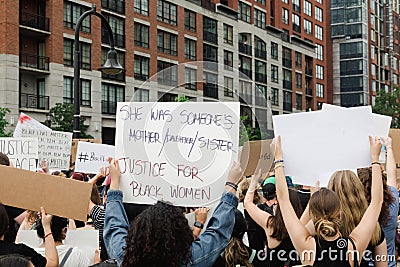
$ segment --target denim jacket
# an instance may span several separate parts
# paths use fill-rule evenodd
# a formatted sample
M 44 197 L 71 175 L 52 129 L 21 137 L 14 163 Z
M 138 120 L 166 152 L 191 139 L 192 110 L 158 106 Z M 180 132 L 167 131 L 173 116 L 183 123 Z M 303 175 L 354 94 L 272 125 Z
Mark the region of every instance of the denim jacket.
M 226 247 L 231 237 L 233 230 L 235 218 L 234 211 L 238 204 L 238 198 L 232 192 L 227 192 L 222 195 L 219 205 L 216 208 L 209 222 L 205 231 L 192 243 L 190 248 L 192 256 L 187 266 L 200 267 L 212 266 L 222 252 Z M 126 245 L 126 237 L 128 233 L 129 225 L 128 219 L 122 203 L 123 193 L 119 190 L 109 190 L 107 197 L 107 201 L 105 218 L 104 237 L 105 245 L 111 259 L 116 259 L 119 267 L 122 263 L 124 254 L 124 249 Z

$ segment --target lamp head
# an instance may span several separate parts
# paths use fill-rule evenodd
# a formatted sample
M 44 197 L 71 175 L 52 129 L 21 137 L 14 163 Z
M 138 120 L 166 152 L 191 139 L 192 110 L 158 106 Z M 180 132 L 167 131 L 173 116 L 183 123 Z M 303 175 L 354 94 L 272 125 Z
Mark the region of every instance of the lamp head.
M 116 75 L 124 71 L 124 69 L 119 63 L 117 57 L 117 53 L 114 48 L 111 48 L 108 52 L 106 62 L 98 69 L 101 71 L 105 74 L 112 75 Z

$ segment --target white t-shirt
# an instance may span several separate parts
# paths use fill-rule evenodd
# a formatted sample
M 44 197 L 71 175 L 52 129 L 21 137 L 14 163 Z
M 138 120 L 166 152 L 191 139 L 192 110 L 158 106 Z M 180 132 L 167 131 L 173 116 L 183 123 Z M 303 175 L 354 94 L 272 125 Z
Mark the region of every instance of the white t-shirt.
M 64 267 L 87 267 L 93 264 L 90 261 L 82 252 L 78 247 L 73 247 L 73 248 L 69 256 L 64 265 Z M 68 250 L 72 246 L 64 245 L 60 245 L 56 247 L 58 252 L 59 261 L 60 265 L 62 261 Z M 43 248 L 35 248 L 36 251 L 42 255 L 45 256 L 45 249 Z

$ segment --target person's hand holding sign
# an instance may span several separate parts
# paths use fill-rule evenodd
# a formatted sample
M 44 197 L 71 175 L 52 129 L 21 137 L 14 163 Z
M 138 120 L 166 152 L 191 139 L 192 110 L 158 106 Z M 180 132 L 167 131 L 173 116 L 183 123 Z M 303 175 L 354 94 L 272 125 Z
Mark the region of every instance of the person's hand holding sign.
M 118 162 L 118 160 L 114 159 L 109 159 L 109 164 L 110 162 L 109 169 L 111 180 L 110 189 L 119 190 L 120 184 L 120 170 Z
M 241 168 L 240 163 L 236 162 L 234 162 L 229 172 L 227 180 L 225 184 L 226 186 L 226 191 L 232 191 L 232 189 L 234 189 L 233 193 L 236 193 L 238 183 L 242 180 L 243 176 L 243 171 Z

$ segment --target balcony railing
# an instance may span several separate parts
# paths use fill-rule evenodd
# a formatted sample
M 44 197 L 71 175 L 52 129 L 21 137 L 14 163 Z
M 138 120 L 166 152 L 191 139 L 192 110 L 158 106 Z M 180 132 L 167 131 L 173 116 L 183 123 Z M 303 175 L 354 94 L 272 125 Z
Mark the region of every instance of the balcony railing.
M 102 8 L 108 9 L 109 10 L 114 11 L 120 14 L 125 14 L 125 1 L 123 0 L 102 0 L 101 2 Z
M 20 23 L 21 25 L 37 29 L 45 31 L 49 31 L 49 18 L 48 18 L 34 14 L 28 13 L 29 12 L 20 11 Z
M 125 47 L 125 36 L 120 34 L 114 33 L 114 40 L 115 46 L 121 47 Z M 109 44 L 109 38 L 108 31 L 103 28 L 102 29 L 102 43 L 110 45 Z
M 111 101 L 102 100 L 102 113 L 104 114 L 108 114 L 115 115 L 116 113 L 116 108 L 117 102 Z
M 306 75 L 312 76 L 312 69 L 308 67 L 306 67 L 305 71 Z
M 204 84 L 203 89 L 203 95 L 204 97 L 208 97 L 218 99 L 218 85 L 213 84 L 209 83 L 211 84 Z
M 178 80 L 174 80 L 170 78 L 164 78 L 159 76 L 157 79 L 158 83 L 161 84 L 169 86 L 176 86 L 178 84 L 177 81 Z
M 20 107 L 23 108 L 29 108 L 45 110 L 49 110 L 49 96 L 44 96 L 29 94 L 21 93 L 20 96 Z
M 292 103 L 288 102 L 283 102 L 283 110 L 288 111 L 290 111 L 291 113 L 292 109 Z
M 41 56 L 27 53 L 23 52 L 20 52 L 20 66 L 25 67 L 41 70 L 48 71 L 49 69 L 49 57 Z
M 311 96 L 313 95 L 312 89 L 310 88 L 306 88 L 306 95 Z
M 134 73 L 134 78 L 138 80 L 144 80 L 144 81 L 148 79 L 148 75 L 139 73 Z
M 290 89 L 291 91 L 292 87 L 292 82 L 291 81 L 283 80 L 283 88 L 288 89 Z
M 204 41 L 210 42 L 216 44 L 218 43 L 217 38 L 218 40 L 218 35 L 215 33 L 213 33 L 208 31 L 204 31 L 203 33 L 203 37 Z
M 261 49 L 255 48 L 255 57 L 258 58 L 262 59 L 266 59 L 267 57 L 266 51 Z
M 252 103 L 252 95 L 250 94 L 239 93 L 239 100 L 242 104 L 243 103 L 251 105 Z
M 256 72 L 255 75 L 255 80 L 258 82 L 267 83 L 267 75 L 263 73 L 260 73 Z
M 248 45 L 242 42 L 239 42 L 239 52 L 242 53 L 246 54 L 251 56 L 252 54 L 252 46 L 250 45 Z

